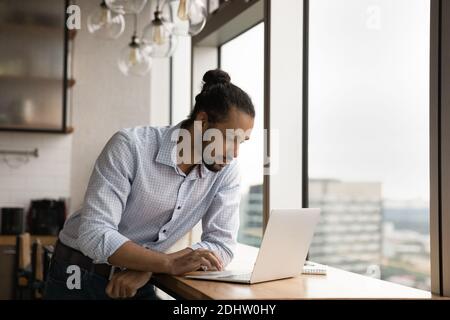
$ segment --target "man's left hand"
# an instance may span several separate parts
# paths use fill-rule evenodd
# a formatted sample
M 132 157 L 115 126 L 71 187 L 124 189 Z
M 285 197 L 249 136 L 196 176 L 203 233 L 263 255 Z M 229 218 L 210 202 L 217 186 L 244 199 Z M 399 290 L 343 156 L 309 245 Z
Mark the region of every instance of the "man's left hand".
M 151 277 L 152 273 L 150 272 L 146 272 L 130 270 L 126 270 L 114 274 L 107 286 L 105 290 L 108 296 L 114 299 L 121 299 L 130 298 L 134 297 L 138 289 L 144 286 L 148 282 Z

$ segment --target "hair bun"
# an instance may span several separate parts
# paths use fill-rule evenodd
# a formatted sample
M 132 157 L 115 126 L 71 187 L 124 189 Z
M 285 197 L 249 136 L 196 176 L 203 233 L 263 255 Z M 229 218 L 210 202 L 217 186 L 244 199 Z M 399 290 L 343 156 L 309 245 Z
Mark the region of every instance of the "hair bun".
M 231 79 L 227 72 L 224 71 L 219 69 L 214 69 L 216 70 L 210 70 L 205 73 L 203 77 L 204 87 L 208 87 L 217 84 L 225 84 L 230 83 Z

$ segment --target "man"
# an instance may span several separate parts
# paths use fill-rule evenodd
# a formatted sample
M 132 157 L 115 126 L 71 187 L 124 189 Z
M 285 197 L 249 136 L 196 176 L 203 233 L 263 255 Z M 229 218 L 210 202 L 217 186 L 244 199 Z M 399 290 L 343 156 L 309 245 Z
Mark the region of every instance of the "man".
M 178 275 L 197 270 L 221 270 L 231 261 L 236 243 L 239 220 L 238 209 L 240 200 L 238 167 L 234 158 L 238 157 L 239 144 L 249 139 L 254 122 L 255 112 L 250 97 L 242 90 L 230 82 L 229 74 L 220 70 L 209 70 L 203 77 L 204 84 L 189 118 L 176 126 L 163 128 L 139 127 L 120 130 L 107 143 L 96 162 L 89 183 L 82 208 L 76 212 L 67 220 L 59 238 L 51 264 L 45 290 L 45 299 L 98 299 L 119 298 L 156 299 L 153 286 L 148 283 L 152 273 L 164 273 Z M 203 230 L 201 242 L 177 252 L 168 254 L 164 252 L 194 227 L 201 219 Z

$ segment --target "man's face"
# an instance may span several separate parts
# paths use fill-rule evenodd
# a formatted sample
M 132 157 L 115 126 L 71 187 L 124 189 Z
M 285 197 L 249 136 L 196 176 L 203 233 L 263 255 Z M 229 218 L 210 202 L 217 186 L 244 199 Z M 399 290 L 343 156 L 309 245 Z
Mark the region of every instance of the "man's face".
M 237 157 L 239 153 L 239 148 L 240 144 L 250 139 L 250 135 L 254 125 L 254 118 L 247 114 L 238 110 L 237 108 L 232 107 L 229 112 L 227 120 L 219 123 L 212 123 L 208 122 L 206 113 L 200 113 L 196 119 L 204 121 L 203 124 L 202 160 L 205 166 L 211 171 L 218 172 L 231 162 L 231 160 Z

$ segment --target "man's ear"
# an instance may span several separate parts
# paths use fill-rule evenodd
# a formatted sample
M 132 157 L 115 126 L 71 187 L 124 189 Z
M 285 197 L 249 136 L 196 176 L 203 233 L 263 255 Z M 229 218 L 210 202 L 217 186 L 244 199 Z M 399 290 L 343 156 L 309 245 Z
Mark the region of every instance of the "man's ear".
M 202 111 L 197 114 L 196 119 L 197 121 L 201 121 L 202 123 L 202 129 L 206 129 L 208 125 L 208 114 L 206 112 Z

